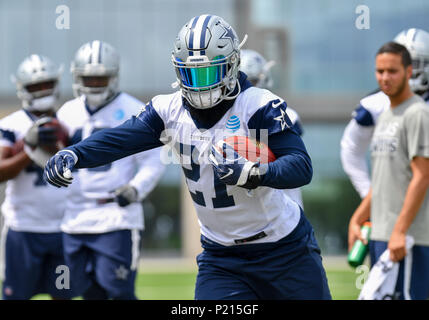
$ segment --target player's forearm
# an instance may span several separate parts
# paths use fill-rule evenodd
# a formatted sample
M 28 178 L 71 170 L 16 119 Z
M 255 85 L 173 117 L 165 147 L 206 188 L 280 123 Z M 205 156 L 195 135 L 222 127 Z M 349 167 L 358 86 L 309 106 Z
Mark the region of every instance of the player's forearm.
M 357 223 L 355 224 L 361 225 L 366 221 L 370 220 L 371 208 L 371 204 L 372 194 L 371 189 L 361 202 L 360 204 L 353 214 L 350 220 L 350 224 Z
M 31 160 L 25 152 L 23 150 L 17 154 L 13 156 L 8 158 L 4 158 L 0 160 L 0 182 L 4 182 L 14 178 L 25 168 L 31 163 Z
M 307 154 L 303 153 L 295 153 L 282 156 L 273 162 L 266 165 L 267 167 L 267 173 L 262 177 L 261 186 L 265 186 L 280 189 L 298 188 L 307 184 L 311 181 L 313 173 L 311 160 Z
M 365 157 L 365 153 L 361 154 L 355 154 L 352 150 L 346 149 L 341 149 L 341 160 L 344 171 L 345 171 L 354 187 L 359 194 L 362 199 L 366 196 L 370 188 L 370 178 L 369 169 L 367 165 Z
M 340 153 L 342 166 L 345 172 L 349 177 L 354 187 L 361 197 L 363 199 L 367 194 L 370 188 L 370 175 L 368 166 L 366 160 L 366 155 L 372 135 L 373 130 L 370 128 L 363 127 L 357 124 L 353 118 L 347 126 L 341 140 L 341 151 Z
M 313 174 L 312 163 L 301 137 L 294 132 L 287 130 L 279 132 L 268 137 L 268 146 L 275 155 L 277 159 L 273 162 L 261 165 L 260 173 L 266 173 L 262 175 L 260 185 L 280 189 L 288 189 L 300 187 L 310 183 Z
M 425 198 L 426 193 L 429 186 L 428 178 L 423 176 L 413 176 L 408 187 L 407 191 L 401 211 L 396 221 L 393 231 L 402 234 L 406 234 L 408 230 L 415 218 Z
M 134 117 L 118 127 L 100 130 L 77 144 L 67 147 L 67 149 L 73 151 L 76 155 L 78 159 L 76 168 L 89 168 L 104 165 L 133 154 L 161 146 L 162 144 L 154 133 L 150 129 L 145 127 L 137 118 Z

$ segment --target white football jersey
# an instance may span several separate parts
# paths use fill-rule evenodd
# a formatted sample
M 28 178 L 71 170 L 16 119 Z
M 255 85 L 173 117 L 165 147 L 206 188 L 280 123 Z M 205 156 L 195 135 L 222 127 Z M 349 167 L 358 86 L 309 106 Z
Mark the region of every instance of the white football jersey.
M 140 202 L 133 203 L 125 207 L 120 207 L 117 203 L 112 201 L 114 190 L 129 183 L 137 189 L 141 200 L 155 187 L 163 172 L 164 166 L 160 160 L 160 148 L 158 148 L 130 156 L 100 167 L 84 169 L 80 169 L 73 173 L 74 180 L 69 194 L 63 222 L 61 227 L 64 232 L 71 233 L 101 233 L 123 229 L 143 229 L 144 223 L 142 206 Z M 93 113 L 87 107 L 83 96 L 70 101 L 64 104 L 57 113 L 58 118 L 67 128 L 72 139 L 72 144 L 82 140 L 99 130 L 120 125 L 127 119 L 139 112 L 144 104 L 140 101 L 125 93 L 121 93 L 105 106 Z
M 297 226 L 300 216 L 300 209 L 297 203 L 285 194 L 284 190 L 265 187 L 259 187 L 253 190 L 249 190 L 236 186 L 229 186 L 219 181 L 214 173 L 214 169 L 207 159 L 211 145 L 224 138 L 227 131 L 232 135 L 252 135 L 248 125 L 249 121 L 260 109 L 271 101 L 276 100 L 281 101 L 273 104 L 268 108 L 278 108 L 284 101 L 267 90 L 251 87 L 239 94 L 232 106 L 214 126 L 207 130 L 199 130 L 188 112 L 182 105 L 182 96 L 180 91 L 169 95 L 159 95 L 152 99 L 152 106 L 164 123 L 166 135 L 164 137 L 170 144 L 180 157 L 189 191 L 194 202 L 202 234 L 213 241 L 226 246 L 241 244 L 241 239 L 252 238 L 252 243 L 273 242 L 285 237 Z M 285 120 L 285 112 L 279 107 L 278 116 L 269 120 L 279 125 L 283 131 L 288 125 Z
M 64 212 L 64 200 L 68 192 L 66 188 L 57 188 L 47 183 L 43 179 L 43 169 L 32 163 L 14 178 L 6 182 L 5 199 L 1 207 L 4 218 L 5 225 L 13 230 L 17 231 L 38 232 L 42 233 L 55 232 L 60 232 L 60 226 Z M 12 147 L 15 142 L 23 139 L 27 131 L 34 123 L 34 116 L 23 110 L 19 110 L 0 120 L 0 146 L 5 147 Z

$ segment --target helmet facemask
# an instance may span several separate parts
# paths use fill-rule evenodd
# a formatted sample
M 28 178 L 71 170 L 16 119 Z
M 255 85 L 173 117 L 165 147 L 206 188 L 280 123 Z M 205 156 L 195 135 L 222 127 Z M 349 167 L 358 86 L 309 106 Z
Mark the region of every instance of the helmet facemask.
M 222 100 L 236 98 L 232 94 L 237 84 L 239 57 L 237 52 L 233 52 L 229 57 L 217 56 L 213 60 L 209 60 L 207 56 L 188 57 L 187 61 L 183 63 L 173 55 L 172 60 L 176 73 L 178 82 L 182 91 L 183 95 L 192 106 L 198 109 L 207 109 L 219 104 Z
M 73 86 L 75 96 L 79 96 L 84 95 L 88 106 L 92 109 L 95 109 L 103 104 L 112 96 L 116 93 L 118 85 L 118 79 L 117 75 L 111 76 L 96 76 L 76 75 L 75 80 Z
M 412 68 L 413 66 L 412 76 L 409 81 L 411 89 L 415 92 L 423 92 L 429 89 L 429 58 L 423 57 L 416 57 L 412 59 Z

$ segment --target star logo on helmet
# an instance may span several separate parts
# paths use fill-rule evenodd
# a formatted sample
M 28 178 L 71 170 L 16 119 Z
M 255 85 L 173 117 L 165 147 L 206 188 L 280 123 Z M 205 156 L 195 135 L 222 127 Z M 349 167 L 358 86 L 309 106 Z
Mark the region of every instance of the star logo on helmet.
M 233 41 L 234 43 L 235 37 L 233 30 L 231 26 L 228 27 L 222 26 L 225 30 L 225 33 L 219 38 L 222 39 L 229 39 L 227 38 L 231 39 L 232 43 Z
M 286 128 L 284 127 L 289 127 L 289 126 L 286 119 L 287 119 L 287 115 L 286 111 L 284 111 L 281 107 L 280 109 L 281 115 L 278 115 L 280 116 L 274 118 L 274 120 L 279 121 L 280 121 L 282 131 Z

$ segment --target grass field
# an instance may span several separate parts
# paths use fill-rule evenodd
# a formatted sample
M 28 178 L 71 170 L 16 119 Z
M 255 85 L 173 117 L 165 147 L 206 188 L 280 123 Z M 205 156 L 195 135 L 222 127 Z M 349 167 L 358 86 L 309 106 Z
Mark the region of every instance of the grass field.
M 160 273 L 140 273 L 137 282 L 137 295 L 140 299 L 151 300 L 183 300 L 193 299 L 195 277 L 196 273 L 191 272 L 166 274 Z M 356 275 L 352 270 L 327 270 L 327 276 L 333 300 L 355 300 L 360 292 L 354 286 Z
M 151 263 L 147 266 L 142 268 L 141 272 L 138 274 L 136 282 L 136 294 L 139 299 L 148 300 L 192 300 L 193 298 L 196 273 L 195 266 L 188 264 L 184 265 L 179 263 L 177 264 L 173 261 L 167 261 L 164 263 Z M 352 268 L 348 267 L 345 263 L 345 258 L 340 257 L 333 259 L 325 259 L 325 266 L 329 285 L 333 300 L 355 300 L 359 294 L 359 290 L 355 288 L 355 283 L 358 276 Z M 38 295 L 33 299 L 48 299 L 48 295 Z M 145 266 L 144 261 L 141 265 Z M 177 270 L 173 272 L 170 270 Z

